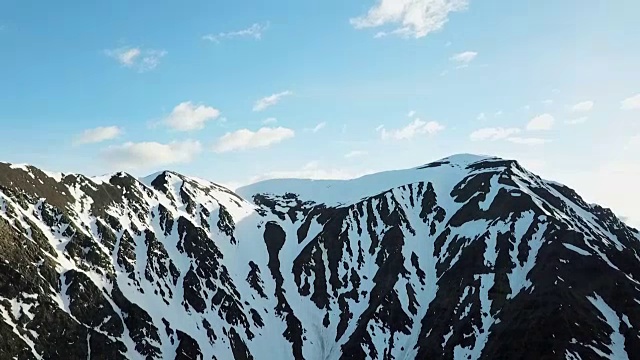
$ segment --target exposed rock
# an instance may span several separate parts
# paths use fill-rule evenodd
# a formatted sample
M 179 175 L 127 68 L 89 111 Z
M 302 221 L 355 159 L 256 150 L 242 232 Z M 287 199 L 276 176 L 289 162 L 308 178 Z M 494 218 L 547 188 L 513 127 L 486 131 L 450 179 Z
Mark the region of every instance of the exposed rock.
M 640 359 L 640 234 L 619 220 L 611 210 L 585 202 L 575 191 L 532 174 L 512 160 L 461 155 L 411 169 L 341 181 L 271 180 L 239 189 L 237 194 L 216 184 L 166 171 L 140 180 L 123 173 L 97 179 L 78 175 L 50 175 L 33 167 L 17 167 L 0 163 L 0 359 L 294 359 L 327 360 L 350 359 Z

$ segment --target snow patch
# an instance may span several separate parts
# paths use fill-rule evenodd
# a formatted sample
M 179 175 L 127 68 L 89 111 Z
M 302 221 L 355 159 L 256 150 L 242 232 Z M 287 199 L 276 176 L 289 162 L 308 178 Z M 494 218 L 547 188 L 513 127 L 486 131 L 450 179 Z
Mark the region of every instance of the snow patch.
M 609 346 L 611 352 L 610 359 L 625 360 L 629 360 L 629 357 L 625 349 L 625 339 L 620 330 L 621 321 L 616 313 L 597 293 L 594 297 L 586 297 L 596 308 L 601 313 L 608 325 L 612 328 L 612 332 L 610 336 L 611 342 Z M 592 347 L 593 350 L 600 353 L 596 348 Z M 600 354 L 604 356 L 606 354 Z M 607 354 L 606 357 L 610 357 Z

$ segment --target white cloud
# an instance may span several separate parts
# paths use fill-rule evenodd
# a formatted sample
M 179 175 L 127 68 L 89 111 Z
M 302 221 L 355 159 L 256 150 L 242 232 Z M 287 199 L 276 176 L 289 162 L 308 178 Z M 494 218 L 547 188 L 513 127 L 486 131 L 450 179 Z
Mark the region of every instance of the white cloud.
M 554 102 L 555 101 L 551 99 L 547 99 L 542 101 L 542 104 L 548 106 L 552 105 Z
M 320 122 L 322 123 L 318 123 L 315 127 L 310 130 L 314 133 L 315 133 L 321 130 L 326 126 L 326 122 Z
M 359 150 L 354 150 L 344 155 L 344 157 L 348 159 L 353 158 L 360 157 L 368 154 L 368 152 Z
M 525 111 L 529 111 L 531 108 L 531 106 L 530 105 L 526 105 L 521 108 Z
M 492 141 L 505 140 L 515 144 L 530 145 L 540 145 L 549 142 L 549 140 L 539 138 L 527 137 L 519 137 L 513 135 L 519 134 L 522 130 L 518 128 L 509 128 L 495 127 L 493 128 L 485 128 L 479 129 L 471 133 L 469 137 L 471 141 Z
M 484 112 L 482 113 L 481 113 L 477 116 L 477 120 L 483 121 L 486 120 L 487 117 L 486 116 Z
M 450 59 L 451 61 L 463 64 L 467 64 L 474 60 L 477 57 L 478 53 L 473 51 L 467 51 L 465 52 L 460 53 L 453 55 Z
M 245 29 L 234 31 L 227 32 L 223 32 L 216 34 L 210 34 L 203 36 L 203 40 L 206 40 L 218 43 L 224 39 L 243 37 L 255 38 L 254 39 L 258 40 L 262 39 L 264 32 L 268 29 L 270 24 L 268 22 L 263 24 L 255 23 L 249 27 Z
M 295 132 L 290 129 L 282 127 L 272 128 L 264 127 L 255 132 L 247 129 L 243 129 L 233 132 L 228 133 L 221 137 L 214 147 L 214 151 L 219 153 L 267 147 L 281 142 L 295 136 Z
M 470 134 L 470 139 L 473 141 L 482 141 L 487 140 L 494 141 L 508 138 L 509 137 L 520 132 L 521 130 L 517 128 L 507 128 L 498 127 L 494 128 L 485 128 L 479 129 L 475 131 Z
M 407 115 L 407 117 L 411 117 L 410 118 L 415 116 L 416 115 L 416 111 L 414 110 L 410 110 Z
M 609 159 L 607 163 L 595 163 L 594 168 L 583 171 L 576 171 L 576 169 L 568 168 L 563 172 L 556 175 L 557 180 L 571 187 L 584 197 L 586 202 L 595 203 L 611 208 L 617 214 L 623 214 L 628 217 L 628 224 L 640 228 L 640 212 L 637 205 L 640 201 L 640 192 L 629 190 L 636 187 L 640 179 L 640 164 L 632 158 L 625 159 Z
M 190 131 L 203 129 L 207 121 L 214 120 L 220 116 L 220 111 L 212 107 L 201 105 L 196 105 L 189 101 L 178 104 L 178 105 L 174 108 L 169 116 L 162 121 L 167 126 L 178 131 Z
M 358 171 L 351 168 L 323 168 L 319 162 L 315 161 L 311 161 L 299 169 L 278 171 L 270 172 L 254 177 L 243 183 L 248 184 L 270 179 L 289 179 L 293 178 L 300 179 L 312 179 L 335 180 L 344 180 L 357 178 L 375 172 L 370 170 L 366 171 Z
M 553 116 L 547 113 L 540 115 L 531 119 L 527 125 L 526 129 L 530 131 L 541 130 L 549 130 L 553 127 L 555 120 Z
M 155 142 L 143 142 L 137 143 L 129 142 L 121 145 L 109 147 L 103 151 L 103 157 L 113 166 L 119 169 L 143 169 L 174 164 L 191 162 L 202 149 L 201 144 L 197 141 L 188 140 L 180 142 L 172 142 L 168 144 L 163 144 Z
M 140 48 L 122 48 L 114 50 L 107 50 L 108 54 L 113 57 L 124 66 L 132 66 L 135 60 L 140 56 L 141 52 Z
M 394 24 L 399 26 L 389 32 L 383 31 L 377 33 L 375 37 L 383 37 L 389 35 L 395 35 L 405 37 L 421 38 L 435 31 L 442 29 L 447 22 L 450 13 L 465 10 L 468 5 L 468 0 L 378 0 L 377 4 L 373 7 L 369 9 L 366 15 L 350 19 L 350 23 L 357 29 L 370 28 L 376 28 L 387 25 Z
M 627 148 L 631 148 L 633 149 L 637 148 L 640 149 L 640 134 L 636 134 L 638 135 L 631 136 L 628 141 L 628 145 Z
M 288 96 L 292 94 L 292 92 L 287 90 L 279 93 L 276 93 L 258 100 L 256 102 L 253 108 L 253 111 L 256 112 L 262 111 L 269 107 L 270 107 L 279 103 L 283 97 Z
M 126 46 L 120 48 L 104 50 L 106 55 L 113 58 L 125 67 L 137 69 L 140 72 L 146 72 L 154 69 L 159 65 L 160 61 L 167 53 L 165 50 L 143 49 L 136 47 L 130 47 Z
M 425 122 L 419 119 L 415 119 L 415 120 L 403 128 L 388 131 L 381 125 L 376 130 L 380 132 L 382 139 L 387 139 L 402 140 L 411 139 L 418 135 L 427 134 L 432 135 L 444 130 L 445 127 L 436 121 Z
M 498 111 L 494 113 L 494 117 L 499 117 L 503 115 L 503 111 L 501 110 Z
M 627 98 L 621 102 L 621 109 L 626 110 L 635 110 L 640 109 L 640 93 L 638 94 Z
M 88 129 L 76 137 L 73 144 L 77 145 L 93 143 L 98 143 L 116 138 L 117 137 L 122 134 L 122 129 L 116 126 L 110 126 L 106 127 L 99 127 L 92 129 Z
M 583 123 L 587 121 L 588 119 L 588 117 L 579 117 L 581 118 L 570 119 L 565 121 L 566 124 L 571 125 L 575 125 Z
M 526 137 L 508 137 L 507 141 L 518 144 L 527 145 L 541 145 L 550 142 L 550 140 L 540 138 Z
M 594 105 L 594 101 L 584 101 L 573 105 L 570 109 L 570 111 L 575 113 L 582 112 L 588 112 L 592 110 Z
M 272 124 L 277 122 L 277 119 L 273 117 L 270 117 L 265 119 L 261 122 L 264 124 Z

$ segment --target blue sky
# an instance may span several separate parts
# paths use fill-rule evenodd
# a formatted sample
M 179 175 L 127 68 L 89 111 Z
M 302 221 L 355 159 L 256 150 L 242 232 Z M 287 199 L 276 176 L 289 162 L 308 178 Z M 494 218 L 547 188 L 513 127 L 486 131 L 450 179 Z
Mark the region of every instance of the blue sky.
M 203 1 L 171 2 L 165 1 L 53 2 L 2 0 L 0 6 L 0 119 L 1 128 L 0 161 L 32 164 L 46 169 L 97 175 L 123 169 L 140 176 L 166 168 L 233 186 L 271 177 L 349 178 L 369 172 L 414 166 L 456 153 L 468 152 L 516 158 L 532 171 L 574 187 L 589 200 L 609 206 L 634 224 L 640 225 L 639 195 L 632 187 L 640 181 L 640 46 L 639 2 L 632 0 L 606 1 L 587 0 L 543 1 L 450 0 L 246 1 L 221 2 Z

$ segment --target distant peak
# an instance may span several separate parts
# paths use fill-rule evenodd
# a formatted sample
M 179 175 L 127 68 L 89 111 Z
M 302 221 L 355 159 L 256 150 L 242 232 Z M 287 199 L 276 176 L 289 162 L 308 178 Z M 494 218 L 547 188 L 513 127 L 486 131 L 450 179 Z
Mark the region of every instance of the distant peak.
M 172 176 L 183 177 L 182 175 L 170 170 L 161 170 L 140 178 L 138 179 L 142 182 L 146 184 L 150 184 L 151 183 L 155 180 L 162 176 L 163 177 Z
M 481 155 L 465 153 L 460 154 L 456 154 L 422 165 L 415 168 L 417 169 L 421 169 L 437 167 L 443 165 L 449 164 L 458 166 L 465 167 L 471 164 L 489 160 L 495 160 L 500 158 L 486 155 Z

